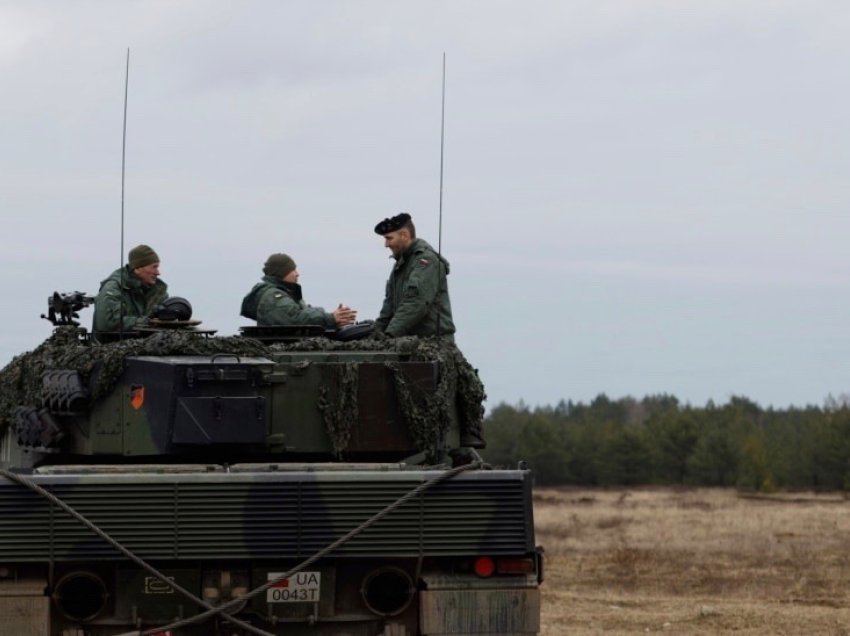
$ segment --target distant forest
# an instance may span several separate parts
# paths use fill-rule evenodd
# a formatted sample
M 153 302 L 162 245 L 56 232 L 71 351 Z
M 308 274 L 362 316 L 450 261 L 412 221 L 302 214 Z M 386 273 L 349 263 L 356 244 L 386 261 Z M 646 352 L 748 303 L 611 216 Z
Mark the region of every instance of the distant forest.
M 561 401 L 556 407 L 532 407 L 501 404 L 492 409 L 483 424 L 488 447 L 481 454 L 491 465 L 514 466 L 522 459 L 532 469 L 536 485 L 622 486 L 627 485 L 654 485 L 728 486 L 768 492 L 779 489 L 850 490 L 850 408 L 845 400 L 827 399 L 825 405 L 783 410 L 763 409 L 745 397 L 734 397 L 724 406 L 709 402 L 704 408 L 685 405 L 669 395 L 649 396 L 639 400 L 630 397 L 613 400 L 601 394 L 588 404 Z

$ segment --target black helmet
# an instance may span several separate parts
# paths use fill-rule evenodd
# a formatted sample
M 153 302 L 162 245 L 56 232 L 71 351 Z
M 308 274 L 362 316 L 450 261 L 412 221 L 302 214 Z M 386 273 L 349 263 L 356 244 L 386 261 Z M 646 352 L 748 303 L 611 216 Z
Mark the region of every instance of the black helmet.
M 192 315 L 192 308 L 190 302 L 185 298 L 173 296 L 166 299 L 159 305 L 154 313 L 155 319 L 172 321 L 175 320 L 182 321 L 189 320 Z

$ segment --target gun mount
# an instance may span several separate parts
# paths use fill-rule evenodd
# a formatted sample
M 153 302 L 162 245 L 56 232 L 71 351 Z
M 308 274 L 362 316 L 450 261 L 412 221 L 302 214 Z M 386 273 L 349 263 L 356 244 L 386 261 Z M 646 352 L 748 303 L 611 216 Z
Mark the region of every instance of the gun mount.
M 41 313 L 41 318 L 49 321 L 55 326 L 65 326 L 67 325 L 76 326 L 80 324 L 75 320 L 79 317 L 78 312 L 94 303 L 94 297 L 89 296 L 82 292 L 76 291 L 68 293 L 61 293 L 57 291 L 47 299 L 48 311 L 47 315 Z

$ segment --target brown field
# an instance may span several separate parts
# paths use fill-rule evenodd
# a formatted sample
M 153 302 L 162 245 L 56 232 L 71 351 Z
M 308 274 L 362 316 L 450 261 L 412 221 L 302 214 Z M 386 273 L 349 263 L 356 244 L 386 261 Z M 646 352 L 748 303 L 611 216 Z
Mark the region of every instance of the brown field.
M 802 493 L 748 497 L 729 490 L 697 489 L 633 489 L 609 490 L 540 489 L 535 491 L 535 518 L 538 541 L 546 550 L 546 579 L 543 585 L 543 635 L 668 633 L 673 634 L 815 634 L 850 635 L 850 503 L 841 496 Z

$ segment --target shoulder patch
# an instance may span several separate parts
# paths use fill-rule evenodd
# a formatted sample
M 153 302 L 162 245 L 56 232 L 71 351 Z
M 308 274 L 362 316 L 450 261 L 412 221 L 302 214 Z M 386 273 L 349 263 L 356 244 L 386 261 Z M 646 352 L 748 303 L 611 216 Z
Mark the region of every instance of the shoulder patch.
M 282 298 L 284 294 L 280 292 L 275 292 L 274 294 L 274 298 L 277 299 L 278 299 Z
M 429 266 L 431 262 L 429 259 L 425 258 L 420 258 L 419 257 L 418 262 L 419 267 L 424 268 L 428 267 Z

